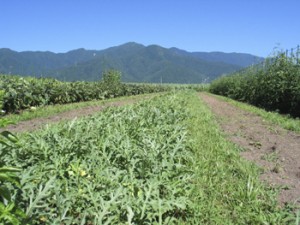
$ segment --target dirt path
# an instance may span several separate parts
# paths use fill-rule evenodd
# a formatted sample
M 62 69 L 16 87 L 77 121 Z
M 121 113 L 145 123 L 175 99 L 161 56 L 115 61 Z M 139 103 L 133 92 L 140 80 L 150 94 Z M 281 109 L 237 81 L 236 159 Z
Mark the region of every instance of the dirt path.
M 31 131 L 38 129 L 46 125 L 46 124 L 55 123 L 59 122 L 63 120 L 71 120 L 77 117 L 78 118 L 85 116 L 88 116 L 103 110 L 108 107 L 114 107 L 126 105 L 128 104 L 132 104 L 136 102 L 150 97 L 148 95 L 147 97 L 135 99 L 121 100 L 117 100 L 113 102 L 105 103 L 102 105 L 94 106 L 90 106 L 82 108 L 72 110 L 61 113 L 55 114 L 55 115 L 43 118 L 38 118 L 26 121 L 19 122 L 18 124 L 14 125 L 10 125 L 2 129 L 0 129 L 0 131 L 5 130 L 7 130 L 14 133 L 18 132 L 22 132 Z
M 282 205 L 286 203 L 294 203 L 299 206 L 300 204 L 300 135 L 294 133 L 283 129 L 279 127 L 266 122 L 260 117 L 249 112 L 240 109 L 230 104 L 205 93 L 201 93 L 200 96 L 216 116 L 218 121 L 226 135 L 228 135 L 229 139 L 246 150 L 240 154 L 245 158 L 254 162 L 264 169 L 260 177 L 271 185 L 277 187 L 281 187 L 280 195 L 278 200 Z

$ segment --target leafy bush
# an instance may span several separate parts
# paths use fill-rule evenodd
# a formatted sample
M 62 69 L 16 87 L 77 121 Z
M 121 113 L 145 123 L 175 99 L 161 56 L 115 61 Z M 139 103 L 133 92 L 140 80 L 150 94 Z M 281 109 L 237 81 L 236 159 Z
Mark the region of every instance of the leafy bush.
M 109 71 L 105 71 L 102 76 L 102 81 L 107 90 L 108 94 L 113 97 L 116 96 L 120 96 L 121 94 L 121 74 L 119 71 L 113 70 L 107 70 Z
M 14 196 L 20 188 L 20 178 L 18 174 L 21 170 L 21 169 L 15 167 L 7 166 L 4 159 L 11 155 L 11 150 L 15 147 L 18 140 L 13 134 L 7 131 L 2 131 L 0 134 L 0 149 L 1 147 L 0 156 L 0 224 L 5 224 L 9 225 L 11 224 L 16 225 L 21 224 L 21 222 L 25 220 L 26 216 L 24 212 L 19 205 L 18 200 L 13 198 L 13 194 Z M 6 121 L 2 121 L 0 118 L 0 128 L 8 122 Z
M 238 100 L 243 101 L 264 108 L 268 110 L 279 111 L 280 113 L 289 114 L 295 117 L 300 117 L 300 65 L 294 62 L 297 61 L 292 57 L 288 57 L 284 54 L 280 53 L 276 58 L 269 59 L 266 66 L 262 68 L 257 67 L 248 69 L 242 73 L 238 73 L 218 79 L 212 82 L 209 90 L 213 93 L 226 96 Z
M 16 76 L 1 75 L 0 78 L 0 100 L 1 102 L 1 92 L 3 97 L 3 110 L 7 113 L 15 113 L 21 110 L 30 108 L 31 107 L 41 106 L 55 104 L 62 104 L 94 100 L 98 100 L 120 96 L 141 94 L 165 91 L 170 89 L 170 87 L 164 86 L 152 85 L 124 84 L 120 83 L 120 72 L 112 70 L 104 73 L 103 80 L 98 82 L 62 82 L 54 79 L 42 78 L 29 78 L 31 77 L 24 78 Z
M 5 113 L 5 111 L 3 109 L 3 103 L 4 99 L 3 101 L 5 93 L 4 90 L 0 90 L 0 115 Z

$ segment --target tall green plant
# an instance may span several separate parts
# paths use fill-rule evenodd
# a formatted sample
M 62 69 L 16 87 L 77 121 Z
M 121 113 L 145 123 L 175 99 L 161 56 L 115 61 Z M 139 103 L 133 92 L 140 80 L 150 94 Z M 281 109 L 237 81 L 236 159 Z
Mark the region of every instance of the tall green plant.
M 296 117 L 300 117 L 300 69 L 299 65 L 295 63 L 296 61 L 293 55 L 289 57 L 282 53 L 278 53 L 277 57 L 268 59 L 263 67 L 256 66 L 248 69 L 242 72 L 239 72 L 229 76 L 223 77 L 212 82 L 210 89 L 212 93 L 226 96 L 238 100 L 243 101 L 264 108 L 268 110 L 279 111 L 280 113 L 289 114 Z
M 16 136 L 11 133 L 7 131 L 2 131 L 0 134 L 0 148 L 2 144 L 0 155 L 0 224 L 15 225 L 19 225 L 27 217 L 23 211 L 16 201 L 12 197 L 12 195 L 15 194 L 16 190 L 20 189 L 20 178 L 18 173 L 22 170 L 15 167 L 7 166 L 3 159 L 7 157 L 11 150 L 18 140 Z M 0 127 L 6 124 L 1 122 L 1 117 L 0 120 Z M 13 187 L 13 192 L 11 191 Z
M 0 116 L 6 112 L 3 110 L 3 104 L 4 94 L 5 94 L 4 90 L 0 90 Z
M 109 71 L 105 71 L 102 75 L 102 81 L 106 90 L 107 90 L 108 95 L 112 97 L 119 96 L 121 91 L 121 72 L 116 70 L 107 70 Z

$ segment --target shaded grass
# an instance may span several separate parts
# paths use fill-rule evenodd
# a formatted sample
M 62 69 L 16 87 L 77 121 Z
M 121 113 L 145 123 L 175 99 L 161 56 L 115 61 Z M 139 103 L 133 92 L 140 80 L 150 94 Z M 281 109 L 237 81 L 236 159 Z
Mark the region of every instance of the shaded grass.
M 275 112 L 269 112 L 263 109 L 253 106 L 249 104 L 236 101 L 229 98 L 217 95 L 215 95 L 208 93 L 209 94 L 214 96 L 219 99 L 227 102 L 239 108 L 253 113 L 260 116 L 267 121 L 272 122 L 270 123 L 278 125 L 281 127 L 288 130 L 295 131 L 299 133 L 300 133 L 300 119 L 298 118 L 292 118 L 287 115 L 283 115 Z

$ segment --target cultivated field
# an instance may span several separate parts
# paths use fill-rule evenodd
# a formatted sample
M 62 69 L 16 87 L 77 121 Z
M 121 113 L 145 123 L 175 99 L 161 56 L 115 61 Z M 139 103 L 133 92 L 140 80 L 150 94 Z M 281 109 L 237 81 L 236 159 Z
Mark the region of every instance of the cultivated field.
M 26 224 L 290 224 L 295 224 L 295 218 L 289 207 L 279 207 L 275 189 L 260 181 L 258 168 L 240 156 L 240 148 L 228 141 L 220 130 L 214 116 L 195 91 L 170 92 L 123 107 L 110 107 L 92 115 L 51 125 L 33 132 L 20 134 L 17 141 L 11 136 L 1 138 L 8 144 L 1 146 L 1 163 L 21 170 L 17 172 L 10 171 L 8 175 L 17 175 L 1 183 L 7 187 L 11 195 L 9 201 L 3 201 L 2 221 L 21 221 Z
M 2 106 L 0 145 L 0 224 L 7 224 L 165 224 L 299 224 L 299 167 L 298 163 L 300 142 L 299 135 L 300 127 L 299 120 L 286 117 L 231 100 L 196 90 L 206 90 L 207 86 L 199 85 L 189 86 L 121 84 L 119 74 L 115 71 L 110 71 L 103 81 L 91 83 L 83 82 L 65 83 L 54 80 L 1 76 L 0 102 Z

